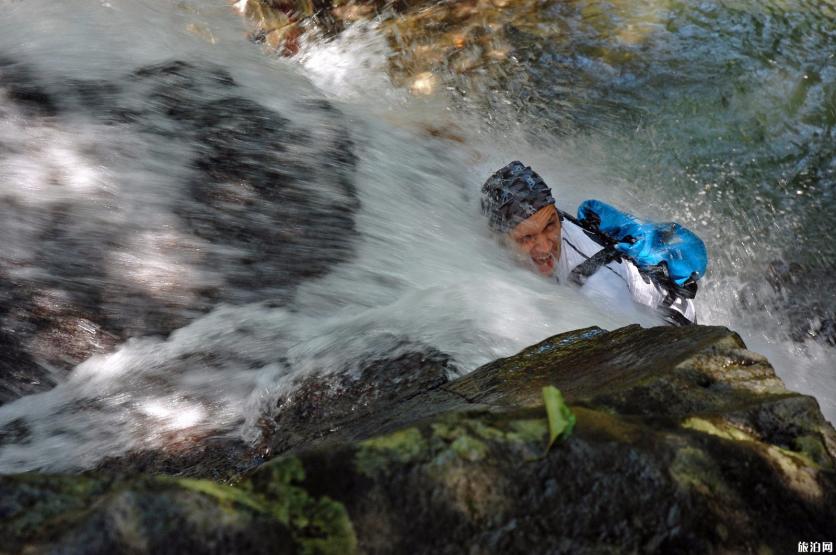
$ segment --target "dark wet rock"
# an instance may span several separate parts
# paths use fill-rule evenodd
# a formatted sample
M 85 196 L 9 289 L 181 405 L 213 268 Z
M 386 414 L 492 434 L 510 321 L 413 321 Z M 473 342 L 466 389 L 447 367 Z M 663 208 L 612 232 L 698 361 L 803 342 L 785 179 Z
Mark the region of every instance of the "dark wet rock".
M 52 388 L 56 383 L 55 378 L 49 370 L 36 362 L 26 351 L 17 337 L 5 330 L 0 329 L 0 406 L 7 402 L 23 396 Z M 0 429 L 0 446 L 4 443 L 4 432 Z
M 297 438 L 293 452 L 265 463 L 231 488 L 204 481 L 160 478 L 115 482 L 100 478 L 51 477 L 33 474 L 0 478 L 2 531 L 14 544 L 73 548 L 93 521 L 104 530 L 109 546 L 122 546 L 126 536 L 114 532 L 113 520 L 87 520 L 112 508 L 125 490 L 159 515 L 142 512 L 134 539 L 148 537 L 149 546 L 168 528 L 168 513 L 194 512 L 191 523 L 213 514 L 211 499 L 225 500 L 232 524 L 253 509 L 291 498 L 328 505 L 315 514 L 336 516 L 323 521 L 301 519 L 309 537 L 341 537 L 343 551 L 432 553 L 787 552 L 796 550 L 798 538 L 827 542 L 836 514 L 836 431 L 822 416 L 815 399 L 786 390 L 764 358 L 747 350 L 737 335 L 721 327 L 643 328 L 632 326 L 608 333 L 595 327 L 554 336 L 511 357 L 490 363 L 457 380 L 445 381 L 447 360 L 442 355 L 403 353 L 389 361 L 369 364 L 353 377 L 337 376 L 330 391 L 305 382 L 296 400 L 286 399 L 275 421 L 287 427 L 339 423 L 339 432 Z M 572 434 L 547 450 L 548 424 L 541 391 L 546 384 L 562 388 L 577 420 Z M 377 389 L 399 383 L 404 395 Z M 198 504 L 183 489 L 208 495 Z M 257 519 L 246 530 L 260 530 Z M 61 521 L 60 535 L 50 525 Z M 183 540 L 194 537 L 186 526 Z M 25 506 L 33 516 L 23 520 Z
M 261 439 L 253 446 L 233 437 L 231 430 L 219 430 L 216 435 L 207 435 L 179 437 L 167 442 L 163 448 L 130 452 L 103 460 L 87 473 L 95 475 L 128 476 L 140 473 L 207 478 L 223 482 L 231 481 L 276 455 L 317 445 L 334 444 L 357 438 L 366 438 L 380 432 L 382 426 L 392 430 L 399 426 L 398 418 L 414 419 L 420 411 L 393 411 L 412 398 L 422 396 L 437 389 L 458 371 L 447 356 L 434 349 L 408 342 L 399 342 L 396 348 L 401 353 L 390 357 L 375 357 L 358 360 L 338 371 L 327 374 L 315 374 L 300 380 L 291 387 L 291 392 L 279 399 L 273 411 L 263 416 L 260 422 Z M 395 418 L 394 422 L 383 422 L 381 418 Z
M 63 553 L 345 553 L 353 551 L 356 543 L 353 529 L 343 506 L 329 499 L 312 497 L 298 484 L 305 472 L 295 460 L 275 468 L 269 487 L 256 490 L 246 483 L 234 488 L 203 480 L 163 478 L 141 478 L 129 481 L 76 477 L 29 475 L 0 477 L 0 530 L 4 552 Z
M 343 502 L 353 519 L 361 551 L 562 553 L 643 552 L 789 551 L 796 548 L 797 534 L 824 541 L 836 516 L 836 432 L 823 418 L 814 399 L 786 391 L 765 359 L 746 350 L 738 336 L 723 328 L 700 327 L 643 329 L 634 326 L 608 333 L 593 328 L 556 336 L 509 358 L 494 362 L 442 387 L 477 403 L 440 411 L 398 431 L 348 445 L 300 454 L 308 475 L 307 488 Z M 541 399 L 543 385 L 558 385 L 573 405 L 577 421 L 574 435 L 545 454 L 547 427 Z M 432 403 L 430 393 L 422 402 Z
M 457 371 L 448 356 L 436 350 L 426 348 L 420 349 L 413 348 L 398 356 L 390 358 L 380 357 L 360 363 L 358 372 L 340 372 L 330 375 L 314 375 L 306 377 L 278 402 L 274 416 L 263 420 L 264 441 L 268 446 L 268 452 L 275 454 L 322 444 L 329 444 L 359 437 L 368 437 L 380 431 L 380 422 L 374 415 L 399 413 L 398 407 L 409 400 L 437 389 L 448 382 L 448 377 Z
M 35 69 L 20 63 L 0 62 L 0 92 L 5 106 L 33 120 L 50 115 L 49 128 L 68 131 L 80 124 L 104 127 L 105 139 L 81 138 L 76 155 L 85 163 L 119 172 L 128 165 L 144 177 L 120 176 L 120 182 L 82 194 L 61 194 L 33 203 L 19 201 L 11 195 L 0 198 L 0 214 L 18 242 L 0 255 L 0 325 L 17 336 L 22 353 L 64 372 L 94 354 L 105 353 L 130 337 L 168 334 L 222 303 L 243 303 L 269 300 L 276 306 L 290 301 L 298 284 L 324 275 L 353 255 L 354 215 L 358 205 L 353 177 L 356 160 L 352 138 L 340 112 L 324 99 L 298 102 L 284 115 L 247 97 L 229 73 L 216 66 L 177 60 L 132 70 L 120 81 L 40 79 Z M 133 195 L 147 186 L 146 179 L 170 184 L 149 202 L 162 203 L 156 212 L 172 216 L 163 228 L 138 216 L 118 223 L 109 212 L 135 209 Z M 44 154 L 51 185 L 58 193 L 67 190 L 71 172 Z M 40 156 L 10 144 L 7 150 L 0 143 L 0 156 Z M 130 138 L 125 144 L 106 134 L 117 132 Z
M 0 428 L 0 446 L 8 444 L 22 444 L 27 442 L 30 437 L 30 430 L 24 419 L 16 419 L 1 427 Z
M 25 65 L 0 56 L 0 100 L 4 96 L 17 105 L 30 117 L 45 117 L 57 115 L 58 111 L 55 99 L 33 76 L 31 70 Z
M 139 474 L 205 478 L 224 483 L 237 479 L 245 472 L 264 462 L 263 455 L 242 441 L 234 438 L 214 437 L 194 437 L 170 443 L 163 449 L 132 451 L 123 455 L 106 458 L 85 474 L 92 476 L 107 476 L 125 478 Z
M 833 518 L 833 469 L 821 469 L 777 449 L 692 430 L 621 419 L 606 412 L 577 407 L 575 435 L 544 454 L 547 432 L 544 411 L 536 409 L 501 414 L 476 412 L 449 414 L 428 423 L 338 449 L 310 453 L 300 457 L 309 475 L 307 486 L 318 494 L 331 496 L 345 504 L 358 532 L 359 546 L 365 552 L 451 553 L 465 551 L 483 553 L 549 553 L 757 551 L 766 547 L 780 553 L 794 547 L 799 532 L 820 541 L 828 534 Z
M 801 342 L 812 340 L 831 345 L 836 345 L 836 292 L 825 286 L 832 278 L 833 269 L 778 260 L 768 263 L 762 280 L 748 284 L 741 289 L 739 297 L 740 308 L 746 313 L 756 317 L 759 315 L 780 314 L 784 320 L 785 333 L 794 341 Z
M 809 536 L 823 539 L 833 515 L 835 441 L 832 427 L 823 419 L 814 399 L 786 391 L 764 358 L 746 350 L 738 336 L 722 328 L 655 328 L 646 331 L 636 326 L 608 333 L 593 328 L 556 336 L 509 358 L 492 363 L 440 388 L 459 395 L 459 407 L 440 407 L 442 415 L 418 417 L 418 425 L 357 444 L 302 455 L 312 488 L 345 502 L 358 531 L 361 549 L 371 552 L 406 549 L 416 552 L 454 552 L 464 549 L 487 552 L 715 551 L 789 548 L 797 525 Z M 544 456 L 546 425 L 540 405 L 543 385 L 558 385 L 575 406 L 576 434 Z M 409 402 L 430 404 L 434 392 Z M 791 505 L 793 524 L 789 524 L 785 507 Z

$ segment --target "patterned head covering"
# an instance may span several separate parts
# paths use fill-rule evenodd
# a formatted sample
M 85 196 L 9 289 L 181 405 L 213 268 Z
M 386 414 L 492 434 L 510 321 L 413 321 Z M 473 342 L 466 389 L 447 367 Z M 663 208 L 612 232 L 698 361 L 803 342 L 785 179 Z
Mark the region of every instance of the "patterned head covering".
M 550 189 L 539 175 L 530 168 L 518 161 L 514 161 L 493 174 L 482 187 L 481 206 L 481 212 L 489 218 L 489 226 L 492 230 L 502 233 L 506 233 L 539 210 L 544 207 L 555 202 Z

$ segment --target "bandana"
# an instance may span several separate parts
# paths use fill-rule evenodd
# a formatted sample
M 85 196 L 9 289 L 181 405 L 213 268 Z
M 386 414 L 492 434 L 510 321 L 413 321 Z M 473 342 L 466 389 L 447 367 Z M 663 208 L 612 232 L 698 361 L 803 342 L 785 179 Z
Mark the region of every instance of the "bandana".
M 489 218 L 489 226 L 492 230 L 502 233 L 506 233 L 542 208 L 555 202 L 550 189 L 539 175 L 530 168 L 518 161 L 514 161 L 496 172 L 486 181 L 482 188 L 481 207 L 482 213 Z

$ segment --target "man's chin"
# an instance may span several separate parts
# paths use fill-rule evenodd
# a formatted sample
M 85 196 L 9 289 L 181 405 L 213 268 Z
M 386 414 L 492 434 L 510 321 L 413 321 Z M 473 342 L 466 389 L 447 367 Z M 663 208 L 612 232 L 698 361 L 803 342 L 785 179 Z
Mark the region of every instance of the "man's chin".
M 532 259 L 531 261 L 536 271 L 541 275 L 546 277 L 550 277 L 554 273 L 555 265 L 555 261 L 554 257 L 550 257 L 548 261 L 542 262 L 538 262 Z

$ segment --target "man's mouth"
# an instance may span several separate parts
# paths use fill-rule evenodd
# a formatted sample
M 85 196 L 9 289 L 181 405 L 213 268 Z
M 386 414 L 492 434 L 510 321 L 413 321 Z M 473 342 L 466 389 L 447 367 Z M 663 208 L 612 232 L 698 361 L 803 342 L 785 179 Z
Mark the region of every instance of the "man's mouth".
M 541 273 L 549 273 L 553 270 L 554 266 L 554 256 L 551 254 L 544 254 L 542 255 L 532 255 L 531 259 Z

